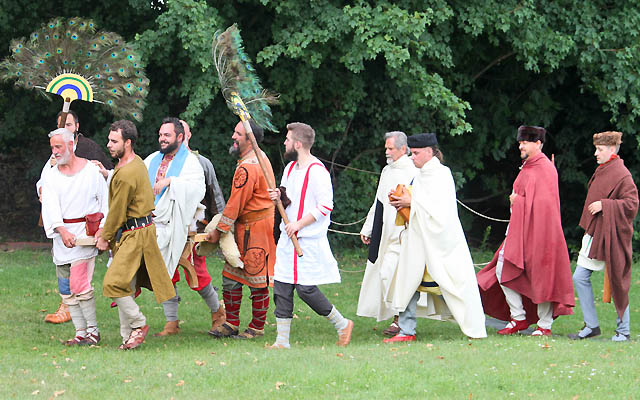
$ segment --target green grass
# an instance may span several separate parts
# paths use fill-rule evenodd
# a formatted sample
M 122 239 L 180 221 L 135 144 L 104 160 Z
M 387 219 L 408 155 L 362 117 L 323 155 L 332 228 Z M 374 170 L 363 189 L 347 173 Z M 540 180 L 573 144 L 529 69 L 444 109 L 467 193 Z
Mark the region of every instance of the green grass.
M 631 282 L 632 343 L 617 344 L 610 341 L 615 325 L 614 305 L 597 303 L 603 336 L 589 341 L 571 342 L 565 336 L 583 326 L 579 306 L 574 315 L 557 319 L 553 326 L 554 338 L 500 337 L 490 327 L 488 339 L 468 341 L 455 324 L 421 319 L 418 323 L 418 342 L 411 344 L 383 345 L 381 332 L 388 324 L 354 316 L 365 262 L 362 253 L 348 252 L 339 257 L 341 269 L 359 272 L 342 272 L 343 284 L 322 287 L 323 291 L 345 316 L 354 319 L 355 327 L 351 345 L 344 349 L 335 346 L 336 334 L 332 326 L 297 298 L 291 336 L 292 350 L 274 351 L 265 349 L 275 338 L 275 319 L 270 309 L 265 338 L 256 341 L 216 340 L 205 333 L 210 325 L 210 316 L 204 302 L 182 282 L 178 286 L 183 301 L 180 306 L 181 334 L 166 338 L 149 337 L 144 345 L 136 351 L 124 352 L 116 349 L 120 342 L 117 312 L 109 307 L 110 300 L 101 296 L 101 283 L 105 270 L 105 256 L 100 256 L 93 282 L 97 293 L 98 317 L 103 340 L 99 348 L 65 348 L 60 342 L 73 336 L 72 324 L 55 325 L 43 323 L 44 313 L 54 311 L 59 303 L 54 267 L 48 252 L 20 251 L 0 254 L 0 399 L 30 399 L 59 397 L 63 399 L 126 398 L 180 399 L 296 398 L 421 398 L 486 399 L 501 396 L 509 398 L 568 399 L 635 398 L 640 382 L 640 367 L 638 341 L 639 281 Z M 164 326 L 163 312 L 150 292 L 144 291 L 138 300 L 154 334 Z M 245 290 L 241 329 L 249 322 L 249 293 Z M 220 284 L 220 262 L 214 261 L 209 267 L 215 283 Z M 475 262 L 487 261 L 491 254 L 474 254 Z M 602 288 L 602 276 L 594 273 L 596 290 Z

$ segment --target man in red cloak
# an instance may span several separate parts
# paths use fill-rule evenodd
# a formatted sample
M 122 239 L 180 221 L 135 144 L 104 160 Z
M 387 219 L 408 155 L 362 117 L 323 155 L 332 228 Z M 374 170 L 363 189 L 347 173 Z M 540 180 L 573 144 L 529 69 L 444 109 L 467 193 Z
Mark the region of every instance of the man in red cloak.
M 497 332 L 503 335 L 510 335 L 526 329 L 532 324 L 537 322 L 537 328 L 531 335 L 538 336 L 550 336 L 553 319 L 560 315 L 573 314 L 574 299 L 569 256 L 561 224 L 557 171 L 552 163 L 541 150 L 545 139 L 546 129 L 534 126 L 520 126 L 517 138 L 523 163 L 513 186 L 513 192 L 509 197 L 511 205 L 511 215 L 505 239 L 491 262 L 477 274 L 478 282 L 485 313 L 500 320 L 510 320 L 505 328 Z
M 579 225 L 585 230 L 581 248 L 573 278 L 583 314 L 585 325 L 577 334 L 570 334 L 569 339 L 578 340 L 597 336 L 601 333 L 595 307 L 591 279 L 592 272 L 604 270 L 608 277 L 618 317 L 616 333 L 611 339 L 617 342 L 630 340 L 629 296 L 631 275 L 632 253 L 633 222 L 638 210 L 638 191 L 630 173 L 617 154 L 620 147 L 622 133 L 608 131 L 594 134 L 593 139 L 598 166 L 588 184 L 588 191 Z

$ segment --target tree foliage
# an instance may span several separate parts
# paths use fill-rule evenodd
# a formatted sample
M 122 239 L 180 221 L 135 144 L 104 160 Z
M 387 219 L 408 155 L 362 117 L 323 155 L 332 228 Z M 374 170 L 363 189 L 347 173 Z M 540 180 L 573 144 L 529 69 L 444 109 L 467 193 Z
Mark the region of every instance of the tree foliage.
M 449 166 L 453 169 L 460 190 L 458 196 L 483 212 L 499 217 L 508 216 L 507 197 L 519 163 L 515 145 L 516 127 L 524 123 L 548 127 L 549 139 L 543 151 L 554 155 L 560 176 L 565 232 L 573 238 L 581 233 L 576 226 L 586 191 L 586 181 L 595 168 L 591 134 L 610 129 L 624 131 L 622 156 L 634 174 L 640 173 L 635 150 L 638 144 L 635 126 L 640 112 L 639 57 L 640 8 L 635 0 L 606 1 L 600 0 L 545 2 L 529 0 L 497 0 L 303 1 L 244 0 L 237 2 L 193 0 L 130 0 L 126 2 L 108 0 L 88 6 L 80 0 L 18 3 L 0 0 L 0 43 L 5 43 L 2 55 L 8 55 L 8 43 L 14 36 L 24 36 L 53 16 L 84 16 L 138 44 L 144 53 L 151 89 L 142 124 L 139 152 L 144 155 L 154 150 L 160 117 L 177 114 L 193 126 L 195 147 L 212 158 L 227 194 L 234 163 L 226 153 L 235 119 L 222 102 L 211 58 L 211 44 L 214 33 L 236 22 L 264 86 L 281 93 L 281 104 L 274 108 L 274 124 L 282 129 L 279 134 L 265 137 L 265 148 L 278 172 L 282 168 L 280 152 L 287 122 L 304 121 L 316 128 L 315 153 L 326 161 L 333 175 L 336 207 L 332 219 L 344 222 L 360 219 L 369 207 L 375 191 L 376 175 L 341 168 L 338 164 L 378 172 L 383 165 L 382 134 L 393 129 L 410 133 L 437 132 Z M 0 143 L 15 152 L 34 142 L 46 154 L 45 135 L 59 106 L 3 83 L 0 88 Z M 104 141 L 111 116 L 98 105 L 78 105 L 83 129 Z M 481 237 L 488 222 L 472 218 L 461 212 L 472 237 Z M 33 170 L 38 170 L 41 162 L 35 159 Z M 504 232 L 504 226 L 497 226 L 494 232 Z

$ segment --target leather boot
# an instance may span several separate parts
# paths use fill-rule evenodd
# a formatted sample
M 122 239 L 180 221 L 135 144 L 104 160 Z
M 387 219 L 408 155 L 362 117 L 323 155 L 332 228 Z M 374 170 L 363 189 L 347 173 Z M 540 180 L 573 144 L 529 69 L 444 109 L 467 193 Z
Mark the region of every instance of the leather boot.
M 223 302 L 220 302 L 220 306 L 218 310 L 215 312 L 211 313 L 212 322 L 212 326 L 209 332 L 211 334 L 219 327 L 226 322 L 226 313 L 225 309 L 224 304 Z
M 61 302 L 59 307 L 55 313 L 51 314 L 47 314 L 45 317 L 45 322 L 53 323 L 54 324 L 58 324 L 66 322 L 71 321 L 71 316 L 69 312 L 68 306 L 62 302 Z
M 175 320 L 177 321 L 167 321 L 162 331 L 155 334 L 152 336 L 157 337 L 171 335 L 178 334 L 180 331 L 179 325 L 179 321 Z

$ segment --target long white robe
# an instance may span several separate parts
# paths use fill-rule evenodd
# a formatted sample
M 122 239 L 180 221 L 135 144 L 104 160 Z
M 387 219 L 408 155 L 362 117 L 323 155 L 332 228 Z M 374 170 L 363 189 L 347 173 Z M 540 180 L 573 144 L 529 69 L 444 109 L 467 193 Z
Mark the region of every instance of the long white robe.
M 108 210 L 108 189 L 104 178 L 93 163 L 87 161 L 85 166 L 77 173 L 71 176 L 66 175 L 60 172 L 57 165 L 49 169 L 42 179 L 42 211 L 43 225 L 47 237 L 53 239 L 53 262 L 57 265 L 64 265 L 75 261 L 88 259 L 97 256 L 98 250 L 93 246 L 76 246 L 70 249 L 64 246 L 61 236 L 54 229 L 63 226 L 77 238 L 86 238 L 86 223 L 65 223 L 62 219 L 71 219 L 82 218 L 89 214 L 101 212 L 105 215 L 100 224 L 101 229 L 104 224 Z
M 314 157 L 310 165 L 301 169 L 297 169 L 297 163 L 289 163 L 285 168 L 281 185 L 286 187 L 286 192 L 292 203 L 285 210 L 290 221 L 296 221 L 311 213 L 316 220 L 300 230 L 297 234 L 298 240 L 303 252 L 303 257 L 297 257 L 291 240 L 287 235 L 282 222 L 280 226 L 281 234 L 277 245 L 274 272 L 274 279 L 284 283 L 307 285 L 316 285 L 340 282 L 341 278 L 339 272 L 337 262 L 332 254 L 327 236 L 327 232 L 330 221 L 330 214 L 333 208 L 333 194 L 331 180 L 329 173 L 321 162 Z
M 198 217 L 203 218 L 202 208 L 198 207 L 204 196 L 205 190 L 204 172 L 197 157 L 193 153 L 189 152 L 179 175 L 171 177 L 171 182 L 155 206 L 153 221 L 156 225 L 157 238 L 159 247 L 170 277 L 173 277 L 186 242 L 190 225 L 194 224 Z M 152 159 L 159 153 L 155 152 L 147 157 L 144 162 L 148 170 Z M 167 167 L 167 171 L 171 168 L 172 160 Z
M 402 311 L 393 308 L 391 303 L 387 299 L 389 284 L 397 268 L 400 251 L 400 243 L 399 236 L 405 227 L 395 225 L 396 211 L 389 203 L 388 193 L 396 188 L 399 183 L 408 186 L 418 171 L 408 156 L 404 155 L 402 157 L 386 166 L 382 170 L 375 198 L 360 233 L 371 238 L 374 225 L 374 216 L 378 202 L 382 203 L 382 231 L 378 248 L 378 256 L 374 263 L 368 260 L 362 283 L 357 309 L 357 316 L 373 317 L 380 321 L 388 319 Z
M 421 283 L 426 265 L 431 276 L 439 286 L 442 292 L 442 299 L 431 294 L 423 295 L 418 305 L 418 315 L 436 319 L 448 319 L 452 316 L 459 325 L 463 333 L 470 337 L 477 338 L 486 337 L 485 319 L 472 260 L 458 216 L 454 182 L 451 172 L 434 157 L 423 166 L 413 182 L 410 220 L 407 232 L 402 237 L 400 262 L 390 286 L 389 296 L 395 309 L 404 310 Z

